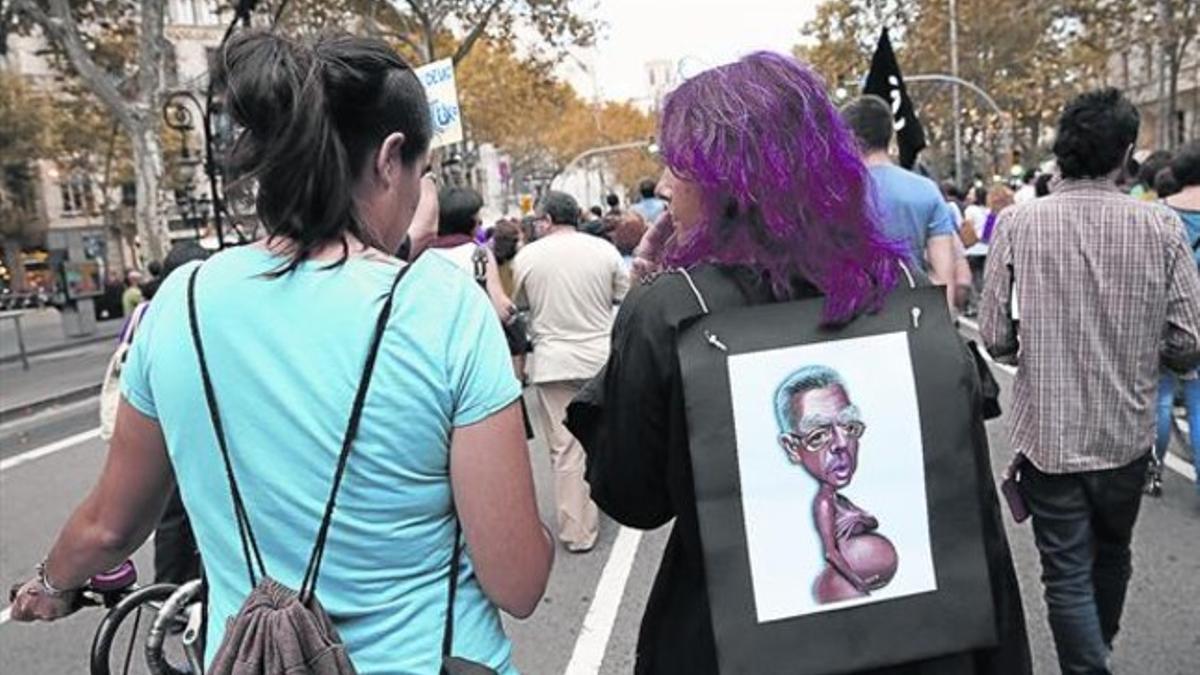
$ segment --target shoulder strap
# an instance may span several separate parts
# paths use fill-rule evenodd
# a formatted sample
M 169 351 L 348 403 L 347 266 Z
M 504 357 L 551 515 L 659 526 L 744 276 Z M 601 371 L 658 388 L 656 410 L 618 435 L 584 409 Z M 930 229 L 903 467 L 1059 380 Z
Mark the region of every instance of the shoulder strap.
M 909 289 L 916 289 L 917 285 L 914 276 L 906 263 L 902 260 L 898 260 L 897 262 L 901 269 L 907 281 Z
M 455 514 L 455 535 L 450 566 L 448 585 L 448 594 L 447 611 L 444 626 L 442 651 L 443 657 L 452 655 L 453 642 L 454 612 L 456 594 L 461 565 L 460 561 L 461 551 L 461 540 L 462 534 L 461 523 Z
M 487 281 L 486 275 L 488 259 L 486 250 L 483 246 L 476 244 L 472 258 L 474 269 L 474 276 L 476 283 L 485 288 Z
M 145 301 L 138 304 L 131 313 L 125 324 L 120 335 L 119 343 L 127 345 L 132 344 L 134 336 L 149 305 L 149 301 Z
M 300 590 L 300 598 L 306 604 L 315 591 L 317 581 L 338 492 L 352 445 L 356 435 L 379 348 L 390 316 L 397 287 L 412 265 L 407 263 L 395 277 L 377 321 L 341 448 L 330 494 Z M 224 463 L 232 496 L 251 587 L 257 586 L 255 564 L 263 576 L 267 576 L 262 556 L 253 533 L 248 515 L 237 484 L 201 339 L 195 301 L 195 285 L 200 266 L 189 277 L 188 294 L 189 318 L 194 345 L 196 350 L 211 420 Z
M 235 517 L 246 563 L 251 588 L 257 586 L 255 563 L 263 576 L 267 576 L 260 550 L 254 537 L 248 516 L 235 478 L 212 382 L 207 363 L 199 328 L 195 297 L 195 286 L 199 271 L 203 265 L 198 265 L 193 271 L 189 278 L 187 290 L 187 300 L 190 331 L 198 360 L 202 383 L 211 422 L 219 449 L 221 453 L 233 502 Z
M 686 268 L 679 268 L 675 270 L 683 276 L 693 294 L 702 313 L 706 315 L 710 313 L 709 306 L 690 273 Z
M 337 496 L 352 446 L 357 434 L 380 345 L 391 315 L 396 289 L 412 266 L 408 264 L 396 275 L 377 320 L 364 367 L 349 419 L 325 511 L 304 579 L 299 590 L 300 600 L 306 604 L 315 592 Z

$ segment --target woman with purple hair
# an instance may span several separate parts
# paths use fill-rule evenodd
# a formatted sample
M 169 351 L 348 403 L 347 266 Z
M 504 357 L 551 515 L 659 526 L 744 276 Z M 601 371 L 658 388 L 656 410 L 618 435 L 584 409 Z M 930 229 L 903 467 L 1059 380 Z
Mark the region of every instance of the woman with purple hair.
M 903 274 L 900 262 L 906 254 L 881 235 L 868 175 L 853 138 L 816 74 L 790 57 L 762 51 L 688 79 L 668 97 L 663 110 L 659 140 L 667 167 L 659 192 L 670 193 L 669 216 L 675 231 L 663 253 L 664 266 L 687 268 L 713 312 L 746 305 L 823 296 L 825 323 L 838 326 L 880 308 Z M 593 500 L 610 516 L 627 526 L 648 529 L 676 521 L 641 625 L 636 672 L 700 675 L 718 672 L 689 454 L 682 382 L 674 347 L 677 330 L 702 312 L 685 276 L 668 272 L 648 280 L 628 296 L 614 325 L 613 350 L 604 370 L 571 405 L 567 424 L 588 451 L 587 475 Z M 994 491 L 981 495 L 1001 640 L 1000 648 L 911 664 L 885 672 L 1028 673 L 1030 665 L 1019 595 Z M 820 640 L 816 634 L 796 638 Z

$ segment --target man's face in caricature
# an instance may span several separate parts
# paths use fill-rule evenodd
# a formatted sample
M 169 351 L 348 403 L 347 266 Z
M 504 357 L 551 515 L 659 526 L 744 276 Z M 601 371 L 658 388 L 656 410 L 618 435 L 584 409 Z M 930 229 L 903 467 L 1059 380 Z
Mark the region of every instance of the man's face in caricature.
M 844 388 L 835 384 L 830 386 L 802 391 L 792 397 L 790 410 L 794 428 L 790 432 L 781 434 L 779 441 L 791 462 L 800 465 L 818 481 L 839 488 L 849 484 L 856 470 L 859 441 L 865 430 L 859 411 L 849 400 Z

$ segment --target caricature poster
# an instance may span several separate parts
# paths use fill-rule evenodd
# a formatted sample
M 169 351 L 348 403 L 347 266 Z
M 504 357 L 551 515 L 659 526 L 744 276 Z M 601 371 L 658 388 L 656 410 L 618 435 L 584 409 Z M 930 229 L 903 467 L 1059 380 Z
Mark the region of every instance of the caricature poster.
M 728 360 L 744 515 L 757 618 L 762 622 L 897 598 L 936 590 L 926 507 L 923 452 L 918 407 L 906 334 L 893 333 L 736 355 Z
M 689 447 L 713 633 L 721 672 L 757 674 L 848 673 L 994 645 L 997 639 L 988 562 L 984 552 L 980 478 L 987 476 L 986 447 L 980 448 L 974 364 L 952 326 L 941 288 L 922 288 L 894 294 L 882 310 L 833 329 L 822 325 L 819 299 L 729 309 L 701 317 L 681 331 L 676 344 L 683 382 Z

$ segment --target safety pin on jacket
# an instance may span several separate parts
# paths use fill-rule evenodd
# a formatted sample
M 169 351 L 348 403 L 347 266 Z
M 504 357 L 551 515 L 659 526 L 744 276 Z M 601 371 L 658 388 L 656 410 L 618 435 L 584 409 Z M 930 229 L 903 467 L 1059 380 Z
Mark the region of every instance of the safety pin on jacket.
M 705 329 L 703 333 L 706 340 L 710 345 L 724 352 L 728 352 L 727 346 L 709 330 Z

